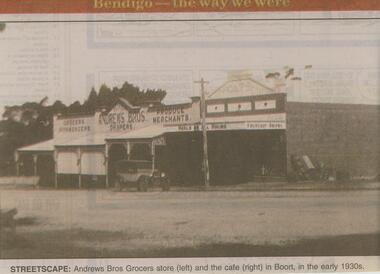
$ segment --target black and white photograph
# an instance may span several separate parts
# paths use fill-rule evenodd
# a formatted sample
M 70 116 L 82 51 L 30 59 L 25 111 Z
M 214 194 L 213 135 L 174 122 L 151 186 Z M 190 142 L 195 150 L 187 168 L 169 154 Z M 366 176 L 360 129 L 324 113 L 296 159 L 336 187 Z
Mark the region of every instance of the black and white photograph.
M 380 256 L 380 21 L 375 14 L 352 13 L 346 16 L 319 17 L 297 14 L 290 16 L 275 13 L 270 20 L 263 15 L 240 14 L 237 21 L 233 15 L 187 15 L 185 20 L 177 14 L 142 16 L 138 14 L 122 15 L 85 15 L 83 20 L 70 20 L 75 16 L 44 15 L 45 21 L 19 23 L 16 15 L 0 24 L 0 259 L 165 258 L 283 257 L 328 256 Z M 182 272 L 219 273 L 209 267 L 188 270 Z M 135 269 L 130 265 L 126 272 L 154 271 L 148 267 Z M 336 272 L 339 266 L 332 264 L 321 272 Z M 266 271 L 298 271 L 290 266 Z M 254 272 L 251 264 L 244 272 Z M 353 270 L 364 271 L 359 264 Z M 244 271 L 231 267 L 228 271 Z

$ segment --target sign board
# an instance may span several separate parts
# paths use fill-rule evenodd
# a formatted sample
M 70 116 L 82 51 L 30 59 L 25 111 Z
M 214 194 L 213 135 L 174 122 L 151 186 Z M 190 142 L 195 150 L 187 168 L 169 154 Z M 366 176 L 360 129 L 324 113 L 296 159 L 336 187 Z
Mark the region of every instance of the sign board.
M 155 138 L 154 138 L 152 142 L 152 145 L 155 146 L 162 145 L 166 145 L 166 140 L 164 136 L 160 136 Z
M 120 104 L 118 104 L 108 113 L 98 113 L 96 118 L 97 128 L 97 132 L 126 132 L 153 125 L 158 125 L 165 126 L 196 123 L 199 122 L 200 116 L 199 104 L 197 103 L 163 106 L 153 108 L 143 107 L 137 109 L 129 110 Z
M 276 100 L 262 100 L 258 101 L 255 101 L 255 110 L 261 110 L 276 109 Z
M 286 122 L 284 121 L 271 121 L 267 122 L 261 121 L 257 121 L 255 122 L 246 122 L 246 127 L 247 129 L 256 130 L 262 130 L 279 129 L 286 129 Z
M 286 121 L 251 121 L 247 122 L 244 121 L 240 122 L 229 122 L 207 123 L 207 130 L 210 131 L 233 130 L 269 130 L 282 129 L 286 129 Z M 182 132 L 198 131 L 202 130 L 202 126 L 199 124 L 192 125 L 182 125 L 175 127 L 170 128 L 168 131 L 173 132 L 177 131 Z
M 95 133 L 95 129 L 94 116 L 75 116 L 71 117 L 67 117 L 63 118 L 58 117 L 54 117 L 54 138 L 60 140 L 58 139 L 70 140 L 73 138 L 75 138 Z
M 192 117 L 192 108 L 186 107 L 183 105 L 176 105 L 172 106 L 167 106 L 160 108 L 155 111 L 153 111 L 148 113 L 150 119 L 151 117 L 153 124 L 177 124 L 188 123 L 192 121 L 196 117 Z
M 151 126 L 160 126 L 165 127 L 165 131 L 170 132 L 183 132 L 198 131 L 202 130 L 200 123 L 200 111 L 199 102 L 192 102 L 194 103 L 163 106 L 151 108 L 147 107 L 134 107 L 130 109 L 122 104 L 117 104 L 108 112 L 98 112 L 93 116 L 74 117 L 64 118 L 55 118 L 54 131 L 54 135 L 58 142 L 62 142 L 87 135 L 97 135 L 127 132 Z M 273 113 L 269 114 L 261 114 L 239 115 L 215 117 L 207 117 L 207 130 L 213 131 L 228 130 L 257 130 L 286 129 L 286 123 L 285 113 Z M 246 110 L 251 103 L 244 105 L 240 103 L 240 109 Z M 238 111 L 239 105 L 233 105 L 232 109 Z M 270 107 L 274 104 L 269 101 L 267 105 Z
M 146 124 L 146 109 L 142 108 L 135 111 L 135 110 L 130 112 L 122 106 L 118 104 L 108 113 L 99 113 L 98 115 L 97 124 L 100 131 L 118 132 L 119 131 L 130 131 L 142 127 L 138 125 Z

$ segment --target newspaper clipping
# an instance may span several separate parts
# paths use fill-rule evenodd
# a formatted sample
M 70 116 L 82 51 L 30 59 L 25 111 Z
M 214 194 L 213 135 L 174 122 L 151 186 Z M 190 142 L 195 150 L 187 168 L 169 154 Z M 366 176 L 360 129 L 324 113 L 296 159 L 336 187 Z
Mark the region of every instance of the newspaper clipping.
M 79 0 L 0 0 L 0 273 L 309 273 L 380 272 L 380 2 L 375 0 Z

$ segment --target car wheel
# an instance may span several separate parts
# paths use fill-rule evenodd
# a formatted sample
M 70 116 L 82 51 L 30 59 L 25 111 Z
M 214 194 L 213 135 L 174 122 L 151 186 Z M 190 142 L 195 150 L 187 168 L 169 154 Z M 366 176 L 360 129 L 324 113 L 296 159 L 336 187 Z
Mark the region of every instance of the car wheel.
M 143 190 L 141 191 L 147 192 L 148 191 L 149 181 L 149 177 L 144 177 L 143 183 L 144 182 L 143 186 Z
M 115 190 L 117 191 L 121 191 L 122 189 L 122 183 L 120 178 L 116 180 L 115 185 Z
M 163 191 L 169 191 L 170 189 L 170 183 L 168 179 L 163 179 L 162 184 L 161 182 L 162 190 Z
M 141 176 L 138 182 L 138 191 L 145 192 L 147 191 L 148 187 L 148 182 L 147 177 L 143 176 Z

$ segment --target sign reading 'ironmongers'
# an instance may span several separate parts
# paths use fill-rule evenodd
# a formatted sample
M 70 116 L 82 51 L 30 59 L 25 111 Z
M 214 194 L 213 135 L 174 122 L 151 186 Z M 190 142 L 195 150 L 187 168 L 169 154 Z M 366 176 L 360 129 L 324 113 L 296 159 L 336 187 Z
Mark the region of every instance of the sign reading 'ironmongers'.
M 81 118 L 76 118 L 78 119 L 67 119 L 63 120 L 62 127 L 61 125 L 58 129 L 58 132 L 63 133 L 67 132 L 67 133 L 86 132 L 90 131 L 90 127 L 87 123 L 85 119 Z

